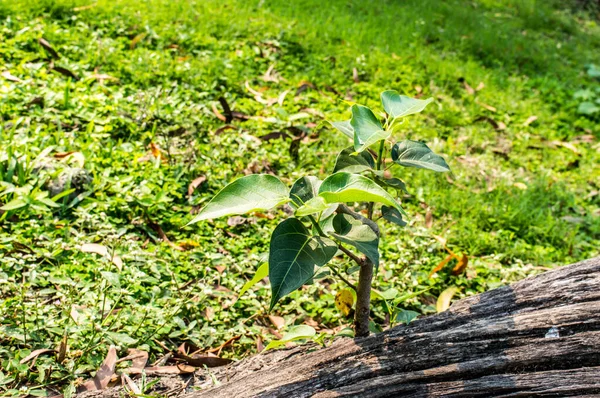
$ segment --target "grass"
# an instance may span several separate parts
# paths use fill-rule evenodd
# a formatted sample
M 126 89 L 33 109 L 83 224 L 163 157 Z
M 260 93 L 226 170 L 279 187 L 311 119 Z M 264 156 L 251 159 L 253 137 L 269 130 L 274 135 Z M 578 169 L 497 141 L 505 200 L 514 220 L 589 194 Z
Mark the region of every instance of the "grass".
M 556 266 L 598 255 L 600 242 L 600 123 L 597 117 L 577 114 L 576 91 L 599 85 L 585 73 L 586 64 L 600 62 L 600 28 L 593 18 L 562 3 L 518 0 L 383 1 L 373 5 L 360 1 L 141 1 L 70 1 L 31 0 L 22 2 L 0 1 L 0 57 L 3 69 L 19 79 L 0 79 L 0 204 L 19 206 L 0 215 L 0 387 L 5 395 L 52 395 L 52 390 L 71 395 L 75 386 L 97 369 L 112 343 L 123 357 L 128 347 L 149 351 L 152 361 L 184 341 L 205 348 L 215 347 L 234 336 L 243 336 L 221 355 L 239 359 L 256 352 L 257 342 L 276 338 L 266 314 L 270 286 L 261 282 L 238 300 L 237 293 L 262 261 L 270 234 L 283 210 L 246 217 L 233 227 L 224 220 L 187 226 L 192 212 L 228 182 L 248 172 L 273 172 L 289 183 L 306 171 L 319 175 L 332 168 L 336 153 L 349 143 L 322 121 L 348 118 L 346 99 L 375 107 L 384 88 L 436 99 L 426 112 L 407 121 L 396 137 L 425 140 L 447 159 L 454 172 L 449 178 L 409 168 L 401 172 L 411 194 L 401 199 L 411 218 L 407 229 L 385 226 L 381 246 L 383 262 L 374 287 L 383 292 L 394 288 L 400 293 L 387 304 L 428 314 L 435 312 L 435 299 L 446 287 L 457 286 L 461 296 L 476 294 Z M 330 276 L 289 296 L 274 310 L 287 325 L 311 323 L 328 339 L 351 323 L 333 306 L 334 295 L 344 286 Z M 43 185 L 66 169 L 83 164 L 92 179 L 89 190 L 50 201 Z M 449 266 L 430 278 L 428 273 L 447 255 L 435 236 L 445 237 L 451 250 L 470 256 L 466 273 L 454 277 Z M 297 158 L 289 152 L 289 140 L 262 141 L 256 137 L 293 126 L 305 129 L 310 136 L 301 142 Z M 224 123 L 214 115 L 220 97 L 251 119 L 219 132 Z M 59 347 L 64 339 L 69 347 L 62 362 L 52 355 L 20 363 L 34 349 Z M 43 36 L 60 55 L 53 63 L 74 73 L 78 81 L 52 70 L 46 51 L 37 42 Z M 389 326 L 385 302 L 375 301 L 373 319 L 381 328 Z M 107 247 L 109 259 L 80 249 L 91 242 Z M 82 154 L 55 160 L 53 168 L 39 168 L 58 154 L 72 151 Z M 188 196 L 189 183 L 203 174 L 208 179 Z M 265 105 L 261 99 L 277 98 L 287 91 L 282 104 Z M 275 79 L 263 78 L 271 66 Z M 117 254 L 124 265 L 109 260 Z

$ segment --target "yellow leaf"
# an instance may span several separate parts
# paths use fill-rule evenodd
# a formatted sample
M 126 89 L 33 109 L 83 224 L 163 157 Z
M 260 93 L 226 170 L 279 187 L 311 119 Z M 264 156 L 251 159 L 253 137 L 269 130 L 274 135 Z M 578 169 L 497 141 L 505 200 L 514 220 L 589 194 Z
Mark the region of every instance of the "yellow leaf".
M 461 258 L 459 259 L 457 264 L 453 269 L 452 271 L 453 275 L 458 275 L 464 272 L 467 267 L 468 263 L 468 258 L 466 254 L 463 254 Z
M 150 150 L 152 154 L 155 158 L 160 158 L 161 156 L 161 151 L 158 145 L 154 143 L 150 143 L 149 146 Z
M 429 277 L 431 278 L 433 275 L 434 274 L 442 269 L 451 259 L 455 257 L 456 256 L 452 253 L 451 253 L 443 260 L 430 272 Z
M 352 293 L 349 289 L 345 289 L 340 291 L 336 294 L 335 301 L 335 306 L 344 316 L 348 316 L 350 314 L 352 307 L 354 303 L 354 297 Z
M 451 299 L 458 290 L 457 288 L 453 286 L 446 289 L 441 293 L 437 300 L 436 307 L 436 309 L 438 313 L 446 311 L 449 308 Z
M 526 190 L 527 189 L 527 185 L 521 182 L 517 182 L 513 184 L 513 186 L 522 190 Z

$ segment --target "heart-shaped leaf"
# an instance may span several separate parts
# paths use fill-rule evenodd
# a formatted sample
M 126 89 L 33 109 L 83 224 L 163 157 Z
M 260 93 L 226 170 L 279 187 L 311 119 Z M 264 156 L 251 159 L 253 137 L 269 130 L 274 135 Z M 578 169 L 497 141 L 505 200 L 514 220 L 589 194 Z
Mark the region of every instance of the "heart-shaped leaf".
M 401 309 L 397 314 L 396 318 L 396 322 L 401 323 L 407 325 L 413 320 L 420 315 L 418 312 L 413 311 L 409 310 Z
M 406 140 L 395 144 L 392 149 L 392 158 L 395 163 L 407 167 L 413 167 L 431 170 L 441 172 L 448 172 L 450 169 L 445 160 L 440 156 L 432 152 L 432 151 L 425 143 L 411 140 Z
M 378 247 L 379 239 L 377 235 L 371 228 L 347 214 L 336 214 L 333 220 L 333 227 L 335 232 L 330 232 L 330 235 L 345 243 L 352 245 L 362 253 L 366 255 L 373 263 L 377 267 L 379 263 L 379 254 Z
M 338 155 L 334 169 L 334 173 L 342 170 L 351 173 L 359 173 L 366 170 L 375 169 L 375 162 L 372 155 L 367 151 L 356 153 L 353 147 L 349 147 L 345 149 Z
M 403 95 L 399 95 L 397 91 L 393 90 L 383 91 L 381 95 L 381 100 L 385 110 L 393 119 L 404 117 L 413 114 L 421 112 L 427 105 L 433 101 L 433 98 L 422 100 L 408 97 Z
M 387 191 L 372 180 L 364 176 L 345 172 L 338 172 L 326 178 L 321 185 L 319 189 L 319 196 L 323 197 L 329 203 L 366 202 L 379 202 L 395 208 L 400 212 L 404 212 L 401 207 Z
M 266 210 L 284 203 L 288 202 L 288 188 L 276 177 L 271 175 L 261 174 L 253 174 L 241 178 L 229 184 L 216 194 L 213 198 L 188 225 L 203 220 L 232 215 L 238 215 L 260 210 Z
M 339 131 L 348 136 L 349 138 L 354 139 L 354 130 L 349 119 L 346 121 L 334 122 L 330 122 L 334 128 L 335 128 Z
M 381 140 L 386 139 L 390 136 L 390 131 L 384 130 L 380 122 L 370 109 L 367 107 L 359 105 L 353 105 L 351 109 L 352 111 L 352 118 L 350 122 L 351 125 L 354 130 L 354 148 L 356 152 L 361 152 L 370 146 Z
M 311 235 L 306 227 L 297 218 L 290 218 L 279 224 L 275 229 L 271 237 L 269 260 L 269 276 L 271 284 L 272 296 L 270 310 L 284 296 L 297 289 L 313 277 L 316 268 L 324 265 L 337 253 L 337 245 L 331 239 Z

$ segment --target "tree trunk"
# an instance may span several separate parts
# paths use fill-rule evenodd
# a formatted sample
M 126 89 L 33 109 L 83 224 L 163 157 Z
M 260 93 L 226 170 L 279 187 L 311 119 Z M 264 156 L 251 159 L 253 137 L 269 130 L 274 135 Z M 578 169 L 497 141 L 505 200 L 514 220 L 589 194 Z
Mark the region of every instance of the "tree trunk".
M 350 396 L 363 397 L 396 396 L 416 397 L 429 396 L 471 397 L 576 396 L 600 394 L 600 257 L 548 272 L 499 289 L 458 301 L 446 312 L 417 320 L 407 326 L 400 326 L 379 334 L 356 340 L 340 339 L 327 348 L 300 347 L 261 354 L 227 367 L 211 370 L 203 390 L 188 394 L 189 398 L 212 397 L 327 397 Z M 215 387 L 212 381 L 216 378 L 221 384 Z

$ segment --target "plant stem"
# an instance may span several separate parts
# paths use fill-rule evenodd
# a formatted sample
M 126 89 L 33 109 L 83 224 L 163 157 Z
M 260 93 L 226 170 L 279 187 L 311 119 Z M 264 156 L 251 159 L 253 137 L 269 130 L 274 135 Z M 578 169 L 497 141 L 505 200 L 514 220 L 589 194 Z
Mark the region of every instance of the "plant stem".
M 360 258 L 353 253 L 349 250 L 344 247 L 341 244 L 337 246 L 339 249 L 354 261 L 358 264 L 356 265 L 362 266 L 364 262 L 364 260 Z
M 313 215 L 308 215 L 308 217 L 315 228 L 318 234 L 323 237 L 327 237 L 326 236 L 325 234 L 316 220 Z
M 356 337 L 365 337 L 369 335 L 370 305 L 370 296 L 374 265 L 367 257 L 362 262 L 359 274 L 359 279 L 358 283 L 356 308 L 354 321 Z M 385 146 L 385 140 L 381 140 L 375 169 L 380 170 L 383 163 L 383 157 Z M 372 223 L 374 203 L 370 202 L 368 206 L 368 215 L 369 225 Z M 376 233 L 379 235 L 379 231 L 375 224 Z
M 330 266 L 329 265 L 330 270 L 340 279 L 344 282 L 351 288 L 356 291 L 357 291 L 357 287 L 354 285 L 336 270 L 334 267 Z

